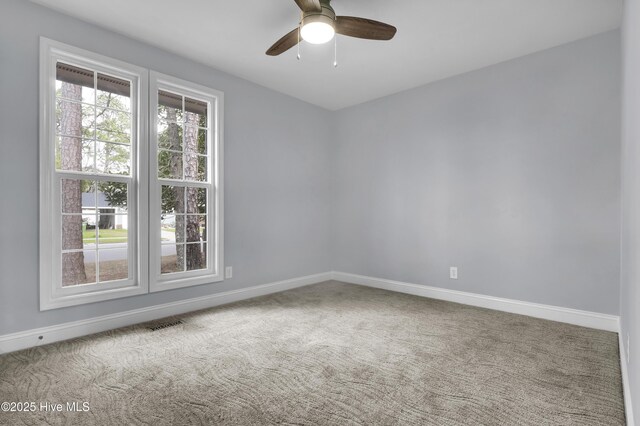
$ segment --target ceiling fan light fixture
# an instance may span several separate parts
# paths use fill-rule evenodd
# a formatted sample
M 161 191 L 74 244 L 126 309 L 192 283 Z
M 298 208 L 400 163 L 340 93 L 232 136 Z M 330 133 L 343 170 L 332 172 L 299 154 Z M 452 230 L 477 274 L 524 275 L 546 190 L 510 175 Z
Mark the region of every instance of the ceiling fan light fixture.
M 319 44 L 326 43 L 335 38 L 336 34 L 363 39 L 376 40 L 390 40 L 396 35 L 396 28 L 388 24 L 370 19 L 348 16 L 337 16 L 330 4 L 331 0 L 294 0 L 301 11 L 301 20 L 298 26 L 275 42 L 265 53 L 270 56 L 277 56 L 297 45 L 299 50 L 301 39 L 313 44 Z
M 335 20 L 328 16 L 320 14 L 305 17 L 301 25 L 300 34 L 304 40 L 312 44 L 321 44 L 329 42 L 335 35 Z
M 301 29 L 301 37 L 306 41 L 312 44 L 321 44 L 329 42 L 334 37 L 335 33 L 333 26 L 323 22 L 312 22 L 304 25 Z

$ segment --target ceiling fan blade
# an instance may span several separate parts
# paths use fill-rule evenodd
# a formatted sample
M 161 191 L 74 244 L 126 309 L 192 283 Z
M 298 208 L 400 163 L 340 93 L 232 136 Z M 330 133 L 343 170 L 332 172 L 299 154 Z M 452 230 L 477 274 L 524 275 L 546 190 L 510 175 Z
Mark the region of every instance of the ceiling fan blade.
M 344 16 L 338 16 L 336 19 L 336 24 L 335 29 L 338 34 L 365 39 L 380 40 L 389 40 L 393 38 L 397 31 L 395 27 L 381 22 L 364 18 Z
M 276 56 L 286 51 L 297 44 L 298 44 L 298 33 L 299 29 L 295 28 L 272 45 L 266 52 L 267 55 L 272 56 Z
M 321 12 L 322 10 L 321 5 L 319 0 L 295 0 L 296 3 L 303 12 Z

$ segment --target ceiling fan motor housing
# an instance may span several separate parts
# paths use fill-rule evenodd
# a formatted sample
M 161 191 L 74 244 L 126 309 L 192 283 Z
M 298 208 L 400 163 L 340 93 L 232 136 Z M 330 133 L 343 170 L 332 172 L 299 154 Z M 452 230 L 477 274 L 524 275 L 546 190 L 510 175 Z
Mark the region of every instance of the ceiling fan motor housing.
M 328 0 L 321 0 L 321 12 L 313 11 L 303 12 L 303 16 L 300 25 L 302 27 L 310 23 L 317 22 L 321 22 L 329 25 L 335 29 L 335 21 L 336 17 L 335 13 L 333 9 L 330 5 Z

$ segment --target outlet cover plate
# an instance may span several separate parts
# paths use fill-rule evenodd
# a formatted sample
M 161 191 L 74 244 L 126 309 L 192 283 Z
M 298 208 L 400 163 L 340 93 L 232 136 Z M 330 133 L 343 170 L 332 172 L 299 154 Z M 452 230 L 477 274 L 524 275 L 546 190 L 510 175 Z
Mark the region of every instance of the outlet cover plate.
M 456 267 L 450 267 L 450 279 L 458 279 L 458 268 Z

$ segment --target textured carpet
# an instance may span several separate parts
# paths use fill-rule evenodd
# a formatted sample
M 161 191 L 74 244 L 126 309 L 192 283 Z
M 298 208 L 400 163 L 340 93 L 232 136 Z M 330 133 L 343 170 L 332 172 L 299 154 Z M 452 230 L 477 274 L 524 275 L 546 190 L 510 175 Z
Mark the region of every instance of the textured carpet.
M 183 324 L 153 332 L 141 325 L 0 356 L 0 401 L 50 402 L 54 403 L 89 402 L 89 412 L 54 412 L 0 413 L 0 424 L 131 425 L 241 424 L 530 425 L 624 425 L 624 414 L 616 334 L 564 324 L 336 282 L 329 282 L 181 316 Z

